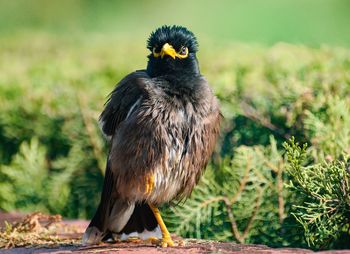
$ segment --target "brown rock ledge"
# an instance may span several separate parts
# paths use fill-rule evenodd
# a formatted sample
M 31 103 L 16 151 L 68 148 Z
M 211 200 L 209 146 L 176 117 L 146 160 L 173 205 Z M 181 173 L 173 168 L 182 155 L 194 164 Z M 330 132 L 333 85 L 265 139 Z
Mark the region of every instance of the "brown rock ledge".
M 205 240 L 191 239 L 183 239 L 184 245 L 180 247 L 164 248 L 157 247 L 151 244 L 140 242 L 142 243 L 121 242 L 110 244 L 105 243 L 100 245 L 85 247 L 79 244 L 62 245 L 52 246 L 39 245 L 34 247 L 20 247 L 8 249 L 0 249 L 0 253 L 9 254 L 49 253 L 51 254 L 64 253 L 68 254 L 71 253 L 77 254 L 86 253 L 97 253 L 101 254 L 108 253 L 148 253 L 152 254 L 161 253 L 226 253 L 252 254 L 256 254 L 260 253 L 265 254 L 272 254 L 276 253 L 289 254 L 315 253 L 313 251 L 304 249 L 290 248 L 281 248 L 275 249 L 262 245 L 238 244 L 230 242 L 222 242 Z M 71 228 L 74 227 L 74 232 L 72 235 L 73 239 L 79 237 L 84 231 L 88 223 L 87 221 L 79 220 L 74 221 L 63 221 L 63 225 L 67 225 Z M 0 227 L 4 226 L 4 221 L 7 220 L 8 222 L 17 221 L 23 218 L 23 214 L 13 213 L 0 213 Z M 350 253 L 350 250 L 342 250 L 340 251 L 330 251 L 316 252 L 319 253 L 340 253 Z M 70 237 L 69 232 L 61 235 L 66 239 Z

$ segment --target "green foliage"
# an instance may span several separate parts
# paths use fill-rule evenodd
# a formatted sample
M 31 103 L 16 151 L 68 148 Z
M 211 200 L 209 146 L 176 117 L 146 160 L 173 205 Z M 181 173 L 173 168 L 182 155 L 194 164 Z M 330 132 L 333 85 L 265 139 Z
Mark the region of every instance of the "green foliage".
M 343 98 L 336 93 L 320 98 L 323 100 L 319 106 L 311 112 L 306 112 L 305 128 L 310 139 L 313 144 L 311 148 L 314 159 L 319 162 L 323 160 L 333 160 L 341 156 L 343 152 L 350 154 L 350 128 L 347 127 L 350 126 L 350 100 L 348 96 L 349 92 L 345 90 L 346 94 Z
M 342 185 L 348 174 L 346 157 L 349 153 L 350 135 L 350 51 L 345 49 L 322 47 L 318 49 L 286 44 L 278 44 L 270 48 L 236 45 L 213 45 L 203 42 L 199 58 L 202 71 L 206 76 L 220 100 L 224 119 L 221 138 L 212 160 L 204 176 L 190 198 L 179 206 L 170 206 L 165 209 L 167 222 L 173 231 L 184 236 L 266 244 L 272 246 L 294 246 L 305 247 L 309 242 L 314 248 L 331 247 L 342 241 L 346 242 L 346 225 L 338 224 L 341 218 L 348 218 L 349 209 Z M 144 68 L 147 53 L 143 48 L 144 42 L 131 42 L 126 39 L 93 36 L 79 40 L 36 34 L 29 44 L 20 36 L 2 40 L 0 50 L 0 180 L 0 206 L 1 210 L 40 211 L 61 214 L 66 217 L 90 218 L 96 209 L 101 190 L 107 146 L 97 126 L 97 119 L 107 95 L 122 77 L 133 70 Z M 310 144 L 308 149 L 290 145 L 285 158 L 283 145 L 292 135 L 298 142 Z M 323 215 L 316 221 L 309 222 L 317 212 L 323 214 L 335 208 L 329 220 Z M 306 192 L 306 188 L 310 191 L 324 195 L 333 202 L 321 201 Z
M 7 179 L 7 183 L 10 182 L 9 188 L 11 193 L 16 193 L 16 198 L 5 204 L 13 209 L 17 206 L 23 207 L 24 210 L 45 209 L 47 202 L 47 198 L 45 197 L 46 191 L 46 187 L 49 187 L 48 180 L 48 173 L 47 162 L 45 158 L 46 154 L 46 150 L 44 146 L 40 146 L 37 139 L 35 137 L 29 144 L 25 142 L 21 144 L 19 151 L 14 157 L 10 165 L 1 167 L 1 171 Z
M 349 243 L 345 244 L 337 243 L 342 236 L 350 240 L 349 229 L 350 231 L 350 187 L 349 183 L 350 177 L 349 164 L 349 155 L 344 155 L 338 160 L 310 165 L 311 166 L 303 166 L 307 156 L 306 145 L 300 147 L 292 138 L 289 143 L 284 143 L 289 164 L 288 167 L 288 173 L 292 176 L 292 180 L 289 184 L 289 188 L 304 197 L 302 204 L 296 204 L 296 212 L 293 214 L 303 227 L 305 232 L 306 239 L 309 245 L 317 248 L 334 247 L 332 248 L 349 247 Z
M 199 187 L 195 189 L 190 199 L 180 206 L 170 207 L 170 216 L 168 216 L 168 222 L 178 234 L 198 238 L 213 238 L 221 240 L 235 240 L 242 243 L 267 243 L 271 246 L 297 245 L 302 246 L 301 235 L 298 231 L 298 226 L 290 227 L 291 218 L 287 218 L 290 207 L 289 200 L 291 195 L 285 189 L 283 171 L 286 164 L 281 153 L 278 149 L 275 139 L 271 136 L 269 145 L 265 146 L 258 145 L 251 147 L 242 145 L 232 151 L 233 156 L 228 156 L 218 165 L 210 167 L 202 179 Z

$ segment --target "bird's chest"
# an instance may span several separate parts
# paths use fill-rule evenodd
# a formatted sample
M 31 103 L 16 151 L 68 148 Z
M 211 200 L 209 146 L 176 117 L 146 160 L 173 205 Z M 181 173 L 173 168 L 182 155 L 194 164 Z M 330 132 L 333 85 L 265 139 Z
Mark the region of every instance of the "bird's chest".
M 159 128 L 160 134 L 163 140 L 164 147 L 166 148 L 164 156 L 164 161 L 167 165 L 167 170 L 172 170 L 180 163 L 181 157 L 185 151 L 188 140 L 188 134 L 191 129 L 191 118 L 192 116 L 188 114 L 185 107 L 177 106 L 168 106 L 168 110 L 164 110 L 161 115 L 162 123 Z
M 153 112 L 158 112 L 154 119 L 159 119 L 155 122 L 154 129 L 156 138 L 159 138 L 161 146 L 162 154 L 155 171 L 155 193 L 163 193 L 162 197 L 166 199 L 170 199 L 176 195 L 186 178 L 186 170 L 183 166 L 183 159 L 187 151 L 190 142 L 189 141 L 193 128 L 193 122 L 194 116 L 189 109 L 193 106 L 182 103 L 166 102 L 160 105 L 156 104 L 154 106 Z

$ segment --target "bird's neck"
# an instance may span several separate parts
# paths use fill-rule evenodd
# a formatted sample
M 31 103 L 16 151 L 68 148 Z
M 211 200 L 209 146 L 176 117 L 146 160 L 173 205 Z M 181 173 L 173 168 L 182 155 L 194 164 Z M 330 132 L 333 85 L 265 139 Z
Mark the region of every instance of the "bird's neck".
M 163 62 L 158 61 L 152 58 L 149 59 L 147 67 L 147 72 L 149 76 L 153 78 L 162 77 L 170 81 L 176 82 L 179 80 L 183 80 L 188 77 L 199 76 L 200 72 L 197 59 L 195 58 L 189 59 L 181 63 Z

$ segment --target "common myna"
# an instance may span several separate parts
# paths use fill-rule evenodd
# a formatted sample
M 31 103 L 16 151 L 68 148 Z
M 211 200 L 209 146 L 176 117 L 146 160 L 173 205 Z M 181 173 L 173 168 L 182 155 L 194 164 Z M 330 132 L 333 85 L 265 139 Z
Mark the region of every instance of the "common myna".
M 194 34 L 183 26 L 162 26 L 151 33 L 146 45 L 150 51 L 146 70 L 138 70 L 128 75 L 120 81 L 111 93 L 99 118 L 102 131 L 110 141 L 110 146 L 100 204 L 83 237 L 83 244 L 94 244 L 99 242 L 109 234 L 116 234 L 123 239 L 132 236 L 144 239 L 154 237 L 161 238 L 161 247 L 173 246 L 174 244 L 157 207 L 173 200 L 180 200 L 189 196 L 204 170 L 213 151 L 218 135 L 221 116 L 217 100 L 205 79 L 200 72 L 196 55 L 198 44 Z

